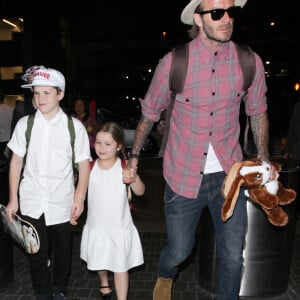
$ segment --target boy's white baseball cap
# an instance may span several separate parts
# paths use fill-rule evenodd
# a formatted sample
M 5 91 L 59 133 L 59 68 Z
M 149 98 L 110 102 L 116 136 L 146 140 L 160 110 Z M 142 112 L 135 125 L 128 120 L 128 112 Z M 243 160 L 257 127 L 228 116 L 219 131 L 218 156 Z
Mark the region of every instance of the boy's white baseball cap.
M 38 66 L 40 65 L 36 65 L 32 66 L 27 69 L 26 70 L 25 75 L 24 73 L 21 77 L 24 81 L 28 82 L 28 78 L 32 76 L 34 76 L 34 74 L 37 70 L 41 69 L 45 69 L 46 67 L 42 65 Z
M 63 92 L 65 89 L 65 79 L 62 73 L 57 70 L 50 68 L 46 68 L 44 69 L 40 69 L 35 72 L 33 81 L 29 84 L 25 84 L 20 87 L 25 88 L 31 88 L 35 86 L 48 86 L 57 87 L 61 89 Z

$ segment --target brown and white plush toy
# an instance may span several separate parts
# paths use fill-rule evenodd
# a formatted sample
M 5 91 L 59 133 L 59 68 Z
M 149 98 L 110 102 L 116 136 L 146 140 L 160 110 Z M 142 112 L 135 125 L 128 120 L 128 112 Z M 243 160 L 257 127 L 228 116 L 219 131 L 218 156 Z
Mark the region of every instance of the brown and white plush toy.
M 240 190 L 241 185 L 245 187 L 245 195 L 251 200 L 261 206 L 263 210 L 266 214 L 269 222 L 276 226 L 285 226 L 288 222 L 288 216 L 284 209 L 279 205 L 287 205 L 296 199 L 296 192 L 292 189 L 287 189 L 277 180 L 269 180 L 271 169 L 271 165 L 256 158 L 234 163 L 226 176 L 222 189 L 222 193 L 225 200 L 222 209 L 221 217 L 224 222 L 228 220 L 232 216 Z M 279 173 L 281 170 L 281 165 L 273 161 L 272 164 Z

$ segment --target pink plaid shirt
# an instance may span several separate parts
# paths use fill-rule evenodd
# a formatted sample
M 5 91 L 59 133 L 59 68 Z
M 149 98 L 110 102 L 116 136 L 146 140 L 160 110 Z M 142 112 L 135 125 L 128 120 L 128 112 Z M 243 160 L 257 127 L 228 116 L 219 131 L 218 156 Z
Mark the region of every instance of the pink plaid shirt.
M 239 122 L 240 104 L 245 93 L 242 89 L 243 83 L 243 77 L 234 42 L 224 43 L 217 53 L 209 49 L 203 44 L 200 38 L 196 38 L 189 43 L 189 58 L 187 75 L 183 93 L 177 93 L 170 125 L 170 133 L 164 157 L 163 168 L 164 178 L 174 192 L 189 198 L 196 198 L 200 188 L 208 150 L 210 142 L 223 169 L 226 173 L 233 163 L 243 159 L 241 148 L 239 142 L 240 126 Z M 158 121 L 162 111 L 167 108 L 170 99 L 169 82 L 169 74 L 172 56 L 170 51 L 159 62 L 144 100 L 141 101 L 143 115 L 153 121 Z M 261 59 L 255 53 L 256 67 L 256 74 L 245 101 L 246 114 L 250 116 L 267 111 L 266 96 L 266 86 L 264 69 Z

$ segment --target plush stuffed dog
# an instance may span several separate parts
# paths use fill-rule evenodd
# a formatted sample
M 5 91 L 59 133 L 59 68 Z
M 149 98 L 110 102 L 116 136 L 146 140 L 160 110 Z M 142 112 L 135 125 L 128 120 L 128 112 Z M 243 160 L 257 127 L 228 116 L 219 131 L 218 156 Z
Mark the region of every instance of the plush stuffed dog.
M 251 199 L 254 202 L 261 206 L 263 210 L 266 214 L 269 221 L 276 226 L 285 226 L 288 222 L 288 216 L 284 209 L 279 205 L 287 205 L 296 199 L 296 192 L 293 190 L 284 188 L 280 182 L 276 180 L 269 181 L 271 166 L 269 163 L 256 159 L 250 159 L 241 162 L 237 162 L 233 164 L 226 177 L 222 189 L 222 193 L 225 200 L 222 209 L 222 220 L 225 221 L 229 219 L 232 215 L 237 201 L 241 186 L 246 187 L 245 195 Z M 281 165 L 273 161 L 272 164 L 279 173 L 281 170 Z

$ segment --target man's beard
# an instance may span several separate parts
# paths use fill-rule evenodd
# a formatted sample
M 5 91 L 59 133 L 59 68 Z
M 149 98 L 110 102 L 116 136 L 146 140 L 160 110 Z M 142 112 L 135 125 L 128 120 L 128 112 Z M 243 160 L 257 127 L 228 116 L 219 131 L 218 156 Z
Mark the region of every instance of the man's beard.
M 221 38 L 216 35 L 213 30 L 209 30 L 212 28 L 208 26 L 203 25 L 203 31 L 204 31 L 208 39 L 221 43 L 225 43 L 231 40 L 233 30 L 231 26 L 231 31 L 229 35 L 227 37 Z

